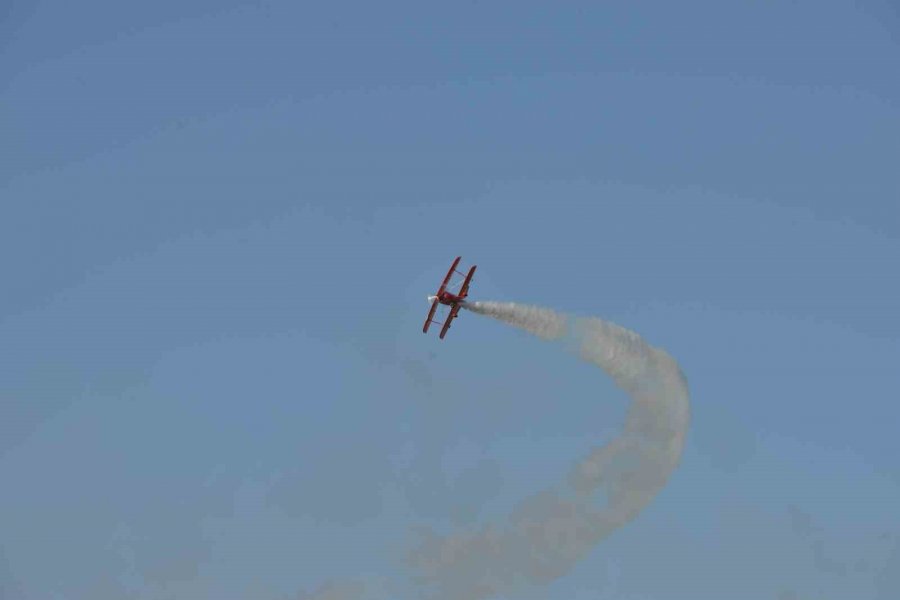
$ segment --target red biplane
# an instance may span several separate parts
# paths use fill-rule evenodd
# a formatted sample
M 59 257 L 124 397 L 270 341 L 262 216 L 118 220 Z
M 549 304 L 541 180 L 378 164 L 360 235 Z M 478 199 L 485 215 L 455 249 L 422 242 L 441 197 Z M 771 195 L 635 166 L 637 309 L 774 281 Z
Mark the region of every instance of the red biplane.
M 434 316 L 439 304 L 449 306 L 450 310 L 443 324 L 439 337 L 443 339 L 451 325 L 452 320 L 456 317 L 468 293 L 468 289 L 477 266 L 472 266 L 466 275 L 456 269 L 462 257 L 457 257 L 454 261 L 436 294 L 428 297 L 428 301 L 432 303 L 428 316 L 423 328 L 423 333 L 427 333 L 431 322 L 442 324 L 433 320 Z M 454 274 L 464 276 L 464 280 L 458 292 L 454 294 L 447 290 Z

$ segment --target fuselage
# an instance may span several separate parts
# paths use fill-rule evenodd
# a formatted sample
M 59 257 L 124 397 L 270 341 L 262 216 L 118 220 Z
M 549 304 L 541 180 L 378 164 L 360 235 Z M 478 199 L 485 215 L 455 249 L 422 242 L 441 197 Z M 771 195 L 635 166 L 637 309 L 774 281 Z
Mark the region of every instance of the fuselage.
M 464 299 L 454 294 L 445 290 L 434 296 L 428 296 L 428 302 L 432 302 L 436 299 L 440 304 L 447 305 L 451 306 L 460 302 Z
M 462 298 L 445 290 L 438 295 L 438 299 L 441 304 L 448 305 L 452 305 L 461 302 Z

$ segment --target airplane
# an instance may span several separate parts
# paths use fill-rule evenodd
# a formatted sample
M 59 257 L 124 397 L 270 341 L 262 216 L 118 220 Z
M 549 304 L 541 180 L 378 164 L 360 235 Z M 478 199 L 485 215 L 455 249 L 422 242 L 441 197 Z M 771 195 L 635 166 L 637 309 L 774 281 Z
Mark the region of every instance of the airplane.
M 450 310 L 439 335 L 440 340 L 444 338 L 452 321 L 456 317 L 468 293 L 468 289 L 477 266 L 472 266 L 466 275 L 456 269 L 462 257 L 456 257 L 436 294 L 428 297 L 431 307 L 423 328 L 423 333 L 427 333 L 431 323 L 442 323 L 432 320 L 439 304 L 450 306 Z M 446 290 L 454 273 L 465 277 L 458 293 L 454 294 Z

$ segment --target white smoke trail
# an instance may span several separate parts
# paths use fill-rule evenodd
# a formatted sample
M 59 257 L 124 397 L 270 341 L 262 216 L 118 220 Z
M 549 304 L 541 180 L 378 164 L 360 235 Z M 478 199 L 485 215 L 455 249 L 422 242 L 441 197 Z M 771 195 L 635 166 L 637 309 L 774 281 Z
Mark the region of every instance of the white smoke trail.
M 506 523 L 446 536 L 428 534 L 408 558 L 429 596 L 439 599 L 470 600 L 495 597 L 528 585 L 550 581 L 568 572 L 588 551 L 611 532 L 635 517 L 657 494 L 679 462 L 689 422 L 689 397 L 687 383 L 676 362 L 664 351 L 651 346 L 633 332 L 597 318 L 573 318 L 545 308 L 508 303 L 476 302 L 464 304 L 468 310 L 505 322 L 547 340 L 570 341 L 581 358 L 602 368 L 633 399 L 622 433 L 605 446 L 596 449 L 574 466 L 565 482 L 520 504 Z

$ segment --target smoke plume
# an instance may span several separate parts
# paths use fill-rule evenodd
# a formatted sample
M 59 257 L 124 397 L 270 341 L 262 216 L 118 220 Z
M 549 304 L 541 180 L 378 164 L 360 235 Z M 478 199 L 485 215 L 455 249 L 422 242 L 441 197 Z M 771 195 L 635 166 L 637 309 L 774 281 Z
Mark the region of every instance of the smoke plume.
M 584 360 L 603 369 L 632 400 L 621 434 L 574 464 L 565 480 L 523 502 L 504 522 L 445 536 L 427 532 L 408 558 L 425 595 L 438 599 L 475 600 L 500 596 L 531 585 L 545 583 L 564 575 L 598 542 L 637 515 L 662 488 L 679 462 L 689 422 L 689 397 L 687 383 L 674 359 L 663 350 L 650 346 L 638 334 L 600 319 L 571 317 L 545 308 L 508 303 L 474 302 L 464 304 L 468 310 L 520 328 L 544 340 L 562 342 Z

